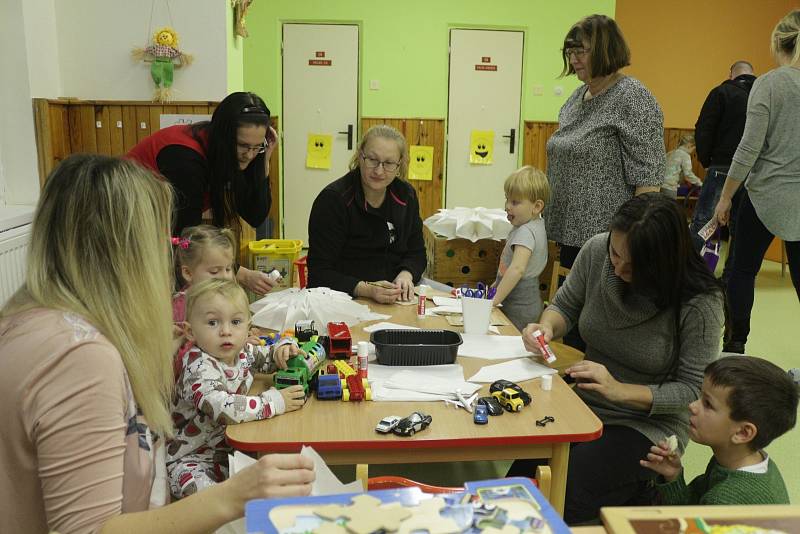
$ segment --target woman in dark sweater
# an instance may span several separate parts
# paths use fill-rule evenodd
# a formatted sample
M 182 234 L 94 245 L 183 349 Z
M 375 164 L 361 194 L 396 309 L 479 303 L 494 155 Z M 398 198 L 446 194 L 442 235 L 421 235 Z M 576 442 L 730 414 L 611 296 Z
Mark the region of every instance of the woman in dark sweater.
M 261 225 L 268 215 L 271 204 L 271 195 L 267 176 L 270 157 L 277 144 L 277 134 L 270 126 L 270 112 L 263 100 L 253 93 L 237 92 L 229 95 L 215 109 L 211 120 L 193 125 L 178 125 L 162 129 L 139 142 L 126 156 L 158 173 L 171 184 L 175 192 L 175 214 L 173 222 L 173 235 L 180 235 L 184 228 L 201 224 L 203 212 L 210 209 L 214 226 L 231 228 L 240 237 L 240 216 L 253 227 Z M 263 273 L 240 267 L 236 277 L 242 285 L 259 294 L 267 293 L 275 283 Z
M 418 200 L 414 189 L 406 180 L 408 165 L 408 152 L 406 140 L 400 132 L 390 126 L 380 125 L 370 128 L 364 136 L 350 164 L 350 172 L 327 186 L 315 199 L 309 219 L 309 252 L 308 257 L 309 287 L 326 287 L 384 303 L 412 299 L 415 286 L 427 265 Z
M 688 440 L 688 405 L 698 398 L 705 367 L 718 356 L 724 318 L 722 289 L 692 245 L 684 214 L 672 200 L 659 193 L 644 193 L 625 202 L 611 219 L 610 232 L 596 235 L 583 246 L 568 277 L 538 322 L 523 329 L 523 342 L 529 351 L 539 354 L 533 332 L 541 329 L 546 340 L 560 337 L 577 323 L 587 345 L 585 360 L 564 371 L 577 382 L 576 393 L 604 423 L 603 436 L 598 440 L 573 445 L 570 451 L 564 519 L 573 524 L 595 519 L 601 506 L 646 504 L 649 484 L 656 474 L 638 464 L 654 444 L 674 434 L 683 452 Z

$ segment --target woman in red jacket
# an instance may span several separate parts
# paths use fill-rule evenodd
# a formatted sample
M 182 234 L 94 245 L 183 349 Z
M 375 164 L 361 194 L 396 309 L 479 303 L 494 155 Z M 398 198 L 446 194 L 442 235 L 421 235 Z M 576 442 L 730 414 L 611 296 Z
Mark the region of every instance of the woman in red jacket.
M 230 228 L 240 236 L 239 216 L 254 227 L 261 225 L 269 213 L 271 202 L 268 174 L 270 157 L 277 144 L 277 134 L 270 125 L 270 112 L 263 100 L 253 93 L 237 92 L 229 95 L 216 107 L 211 120 L 191 125 L 178 125 L 162 129 L 141 141 L 127 154 L 128 158 L 135 160 L 163 176 L 172 186 L 175 192 L 175 215 L 173 225 L 173 235 L 179 235 L 184 228 L 201 224 L 203 212 L 210 209 L 214 226 Z M 267 293 L 275 284 L 263 273 L 240 267 L 236 277 L 242 285 L 259 294 Z

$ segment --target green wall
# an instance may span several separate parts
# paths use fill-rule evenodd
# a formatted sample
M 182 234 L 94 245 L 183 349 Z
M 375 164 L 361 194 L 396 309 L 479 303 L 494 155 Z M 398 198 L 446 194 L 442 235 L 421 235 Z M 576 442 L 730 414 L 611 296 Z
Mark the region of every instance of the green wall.
M 361 116 L 446 118 L 448 86 L 448 29 L 454 27 L 525 30 L 525 60 L 523 75 L 522 120 L 555 121 L 562 104 L 579 82 L 573 77 L 558 80 L 562 65 L 559 51 L 568 28 L 581 17 L 593 13 L 614 14 L 616 0 L 467 0 L 407 0 L 403 2 L 389 2 L 381 0 L 271 0 L 253 3 L 247 16 L 247 25 L 250 35 L 244 42 L 244 88 L 257 93 L 265 99 L 274 114 L 281 115 L 281 25 L 285 22 L 332 22 L 355 23 L 360 26 L 361 66 Z M 380 91 L 369 90 L 370 79 L 380 80 Z M 543 96 L 534 96 L 534 86 L 542 86 Z M 554 95 L 555 86 L 563 87 L 563 95 Z

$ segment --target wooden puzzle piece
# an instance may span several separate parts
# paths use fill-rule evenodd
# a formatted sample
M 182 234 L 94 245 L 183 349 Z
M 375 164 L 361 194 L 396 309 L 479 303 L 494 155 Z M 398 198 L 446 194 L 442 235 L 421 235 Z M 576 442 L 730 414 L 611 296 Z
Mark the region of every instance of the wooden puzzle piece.
M 411 516 L 412 512 L 404 507 L 399 503 L 392 503 L 392 505 L 380 507 L 362 505 L 346 525 L 347 530 L 355 534 L 369 534 L 376 531 L 382 530 L 392 532 L 397 531 L 400 524 Z
M 398 534 L 407 534 L 417 530 L 426 531 L 430 534 L 455 534 L 460 532 L 461 530 L 452 518 L 440 516 L 440 511 L 445 505 L 445 501 L 440 497 L 436 497 L 420 502 L 419 505 L 413 508 L 413 516 L 403 522 L 399 527 Z

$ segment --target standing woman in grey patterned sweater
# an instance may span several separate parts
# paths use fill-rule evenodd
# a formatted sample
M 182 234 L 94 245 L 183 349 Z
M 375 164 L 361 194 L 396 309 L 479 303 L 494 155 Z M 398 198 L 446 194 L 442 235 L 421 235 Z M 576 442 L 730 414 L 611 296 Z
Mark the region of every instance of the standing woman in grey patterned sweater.
M 574 391 L 604 423 L 603 434 L 598 440 L 575 444 L 570 448 L 564 519 L 571 525 L 596 519 L 601 506 L 652 504 L 648 499 L 656 494 L 649 482 L 657 475 L 639 464 L 654 443 L 675 434 L 682 453 L 688 441 L 689 420 L 688 405 L 699 397 L 705 367 L 718 356 L 724 318 L 722 289 L 693 246 L 685 216 L 673 200 L 659 193 L 647 193 L 626 201 L 611 219 L 610 232 L 593 236 L 580 251 L 569 276 L 537 323 L 528 325 L 523 332 L 524 347 L 538 355 L 533 332 L 541 329 L 546 340 L 560 337 L 577 323 L 587 345 L 585 360 L 571 366 L 564 372 L 578 382 Z M 533 471 L 529 465 L 514 463 L 511 474 L 529 476 Z
M 777 24 L 772 35 L 771 48 L 779 67 L 763 75 L 754 82 L 748 101 L 745 130 L 734 156 L 714 215 L 720 224 L 728 225 L 732 197 L 745 180 L 746 193 L 742 198 L 735 223 L 737 234 L 745 238 L 738 241 L 728 282 L 728 294 L 731 316 L 731 330 L 724 346 L 724 351 L 744 353 L 750 327 L 750 318 L 754 300 L 754 283 L 766 251 L 775 236 L 785 241 L 792 281 L 800 300 L 800 9 L 794 9 Z
M 622 68 L 630 64 L 630 51 L 615 20 L 603 15 L 592 15 L 577 22 L 567 33 L 562 50 L 563 68 L 562 76 L 575 74 L 584 85 L 575 90 L 559 112 L 559 128 L 547 142 L 548 174 L 552 191 L 551 202 L 545 211 L 547 236 L 561 245 L 561 265 L 571 267 L 579 249 L 592 236 L 607 231 L 612 216 L 621 205 L 636 194 L 659 190 L 665 171 L 665 151 L 663 137 L 663 115 L 655 98 L 639 81 L 620 72 Z

